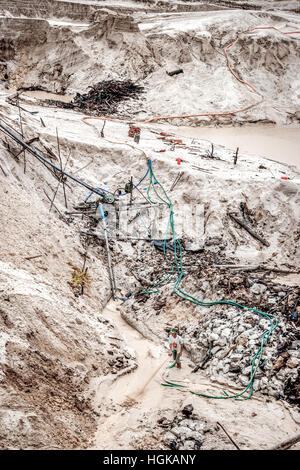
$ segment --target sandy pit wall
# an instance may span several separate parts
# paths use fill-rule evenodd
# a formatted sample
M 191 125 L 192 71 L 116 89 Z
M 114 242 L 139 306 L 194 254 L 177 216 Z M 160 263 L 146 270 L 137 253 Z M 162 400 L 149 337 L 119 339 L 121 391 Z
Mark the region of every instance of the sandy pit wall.
M 16 155 L 20 149 L 11 142 L 8 152 L 6 138 L 1 135 L 1 217 L 0 256 L 0 355 L 1 447 L 6 449 L 83 448 L 89 446 L 95 430 L 95 413 L 90 403 L 89 382 L 93 376 L 116 375 L 137 366 L 112 324 L 100 314 L 110 297 L 109 281 L 105 262 L 105 251 L 102 247 L 99 253 L 90 254 L 86 260 L 91 284 L 85 288 L 84 296 L 76 296 L 69 283 L 72 278 L 72 264 L 82 268 L 84 251 L 78 235 L 65 221 L 60 219 L 54 209 L 49 213 L 49 202 L 44 191 L 52 195 L 57 183 L 43 166 L 27 156 L 27 167 L 24 175 L 23 157 L 14 159 L 12 153 Z M 54 139 L 41 141 L 54 151 Z M 62 156 L 68 151 L 62 138 L 61 145 Z M 13 124 L 6 109 L 5 120 Z M 60 195 L 55 203 L 62 209 Z M 40 142 L 37 149 L 42 150 Z

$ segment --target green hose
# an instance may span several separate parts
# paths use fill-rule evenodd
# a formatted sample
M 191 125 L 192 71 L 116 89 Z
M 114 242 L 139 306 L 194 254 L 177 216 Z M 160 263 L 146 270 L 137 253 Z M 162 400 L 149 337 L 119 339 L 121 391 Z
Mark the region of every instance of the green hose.
M 147 294 L 159 291 L 161 289 L 152 289 L 168 280 L 174 272 L 174 265 L 167 259 L 166 252 L 166 242 L 168 238 L 168 234 L 170 230 L 173 238 L 174 250 L 174 259 L 177 272 L 177 279 L 172 290 L 181 298 L 187 300 L 197 305 L 209 307 L 214 305 L 225 304 L 241 308 L 258 314 L 269 320 L 270 324 L 270 329 L 264 333 L 261 338 L 261 344 L 253 358 L 251 365 L 251 374 L 249 382 L 245 389 L 241 393 L 230 395 L 224 390 L 225 396 L 216 396 L 190 391 L 190 393 L 200 396 L 208 398 L 224 399 L 233 398 L 241 401 L 250 399 L 253 393 L 253 383 L 256 371 L 259 366 L 261 359 L 264 345 L 268 340 L 272 332 L 276 327 L 278 323 L 275 315 L 268 314 L 254 308 L 248 307 L 233 301 L 222 300 L 211 302 L 204 302 L 183 291 L 179 285 L 184 275 L 182 263 L 182 248 L 180 243 L 175 234 L 174 217 L 173 205 L 164 188 L 155 176 L 151 164 L 150 169 L 150 179 L 147 191 L 148 198 L 151 203 L 155 204 L 158 202 L 151 199 L 150 192 L 153 189 L 158 199 L 168 206 L 170 212 L 164 240 L 163 249 L 164 256 L 171 268 L 172 273 L 165 278 L 148 289 L 141 292 Z M 186 387 L 163 379 L 166 381 L 161 385 L 172 387 Z M 155 181 L 163 192 L 163 198 L 158 192 L 154 183 Z M 242 398 L 238 398 L 245 394 L 249 390 L 248 396 Z M 169 368 L 175 367 L 173 363 Z

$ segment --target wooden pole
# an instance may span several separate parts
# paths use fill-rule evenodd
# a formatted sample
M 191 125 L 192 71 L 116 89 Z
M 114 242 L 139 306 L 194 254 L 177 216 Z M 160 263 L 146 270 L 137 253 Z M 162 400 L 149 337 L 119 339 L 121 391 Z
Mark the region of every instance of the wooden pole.
M 222 425 L 218 422 L 217 423 L 223 430 L 227 436 L 233 444 L 237 449 L 237 450 L 241 450 L 238 446 L 233 440 Z
M 100 203 L 98 207 L 100 212 L 104 231 L 106 248 L 108 265 L 108 270 L 111 287 L 113 298 L 115 301 L 116 295 L 116 287 L 114 275 L 111 260 L 108 235 L 105 217 L 102 204 Z
M 131 175 L 130 186 L 130 205 L 132 205 L 133 195 L 132 196 L 133 190 L 133 179 Z
M 238 156 L 239 148 L 240 147 L 237 147 L 236 152 L 234 158 L 234 165 L 236 165 Z
M 106 122 L 106 120 L 104 120 L 104 122 L 101 132 L 101 137 L 104 138 L 104 129 Z
M 58 152 L 60 164 L 61 173 L 57 187 L 50 205 L 49 213 L 51 211 L 53 203 L 57 193 L 60 184 L 62 181 L 64 194 L 65 204 L 66 209 L 67 207 L 66 193 L 65 190 L 64 179 L 63 172 L 65 171 L 71 152 L 71 150 L 65 164 L 65 165 L 63 170 L 62 163 L 60 152 L 60 148 L 58 134 L 57 129 L 56 127 L 57 142 L 58 148 Z
M 23 129 L 22 120 L 21 111 L 19 101 L 19 97 L 17 100 L 18 108 L 19 112 L 20 126 L 21 131 L 22 139 L 24 139 Z M 23 149 L 24 168 L 24 175 L 26 172 L 26 152 L 24 148 Z
M 56 129 L 57 141 L 59 157 L 60 163 L 61 171 L 63 171 L 62 162 L 60 151 L 60 146 L 58 134 L 57 127 Z M 67 207 L 67 201 L 66 197 L 65 186 L 62 172 L 61 174 L 61 179 L 63 187 L 64 196 L 65 204 L 66 209 Z M 66 162 L 64 170 L 66 167 L 67 162 Z M 70 157 L 70 154 L 69 155 Z M 68 159 L 67 160 L 68 162 Z

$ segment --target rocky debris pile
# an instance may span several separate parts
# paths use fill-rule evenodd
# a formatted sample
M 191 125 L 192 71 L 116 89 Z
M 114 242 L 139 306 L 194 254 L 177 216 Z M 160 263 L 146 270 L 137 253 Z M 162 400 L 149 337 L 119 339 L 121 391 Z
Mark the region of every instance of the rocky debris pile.
M 194 414 L 192 405 L 188 403 L 172 421 L 164 417 L 160 418 L 157 423 L 160 428 L 167 431 L 163 433 L 163 441 L 167 447 L 173 450 L 200 450 L 202 446 L 204 438 L 204 434 L 207 430 L 207 424 L 205 420 L 200 420 L 198 415 Z
M 234 448 L 232 444 L 217 422 L 212 422 L 195 412 L 193 405 L 189 401 L 185 401 L 181 409 L 172 420 L 164 415 L 157 420 L 157 426 L 161 431 L 159 439 L 162 443 L 164 449 L 197 451 L 202 450 L 214 450 L 218 449 L 229 450 Z
M 180 450 L 192 451 L 209 450 L 234 450 L 236 446 L 228 434 L 226 430 L 220 423 L 210 419 L 197 412 L 189 399 L 187 399 L 171 409 L 165 409 L 157 410 L 152 422 L 146 414 L 137 421 L 137 425 L 133 434 L 130 444 L 136 450 L 171 450 L 175 451 Z
M 172 276 L 160 285 L 160 294 L 146 294 L 141 292 L 166 279 L 171 267 L 159 250 L 149 250 L 149 242 L 132 240 L 130 249 L 121 242 L 114 242 L 111 247 L 114 265 L 126 264 L 124 279 L 119 280 L 119 288 L 133 291 L 133 295 L 122 308 L 122 317 L 145 337 L 154 340 L 164 341 L 168 332 L 173 326 L 177 326 L 185 339 L 185 346 L 197 369 L 206 370 L 207 374 L 222 383 L 238 387 L 242 390 L 249 383 L 253 358 L 260 346 L 263 333 L 269 330 L 271 324 L 264 316 L 230 306 L 205 308 L 184 302 L 172 292 L 176 276 Z M 186 275 L 182 280 L 180 285 L 184 291 L 205 302 L 227 299 L 277 316 L 279 323 L 264 348 L 261 362 L 256 374 L 253 386 L 254 390 L 295 403 L 299 400 L 296 381 L 299 361 L 297 325 L 300 311 L 298 304 L 300 290 L 296 285 L 292 286 L 284 281 L 289 272 L 294 272 L 294 266 L 278 268 L 264 265 L 258 266 L 234 266 L 232 259 L 225 255 L 224 249 L 219 240 L 212 240 L 196 252 L 184 248 L 187 244 L 183 243 L 183 268 Z M 168 250 L 166 257 L 173 263 L 174 253 Z M 160 316 L 159 330 L 157 326 L 157 316 Z M 98 249 L 102 249 L 100 241 L 97 241 Z M 279 282 L 278 271 L 283 273 Z
M 158 253 L 155 257 L 147 248 L 145 244 L 139 243 L 135 259 L 128 260 L 127 268 L 134 273 L 134 280 L 139 282 L 129 286 L 134 291 L 134 297 L 123 306 L 124 316 L 146 337 L 156 335 L 162 341 L 163 328 L 167 334 L 171 327 L 178 326 L 185 341 L 185 347 L 197 369 L 204 369 L 208 375 L 222 383 L 243 388 L 249 383 L 253 358 L 260 346 L 263 333 L 269 330 L 271 322 L 263 316 L 249 311 L 228 306 L 224 307 L 216 306 L 208 309 L 188 303 L 184 303 L 174 294 L 172 279 L 165 283 L 159 294 L 140 294 L 139 290 L 146 289 L 167 276 L 167 266 Z M 203 249 L 200 254 L 184 252 L 185 271 L 190 275 L 184 277 L 181 284 L 182 289 L 203 301 L 228 299 L 277 316 L 278 324 L 264 347 L 261 362 L 256 374 L 253 386 L 254 392 L 260 391 L 265 394 L 295 403 L 299 400 L 297 389 L 297 369 L 300 359 L 297 328 L 300 309 L 297 305 L 300 291 L 297 286 L 284 285 L 276 280 L 276 274 L 266 270 L 248 271 L 238 271 L 223 269 L 215 265 L 224 263 L 223 256 Z M 159 332 L 157 328 L 157 315 L 161 318 Z
M 261 343 L 263 333 L 269 330 L 270 326 L 269 320 L 257 314 L 230 308 L 226 310 L 218 307 L 208 313 L 203 312 L 203 316 L 198 323 L 191 323 L 183 328 L 187 350 L 189 351 L 195 363 L 200 364 L 210 348 L 211 358 L 203 367 L 208 375 L 213 379 L 233 386 L 237 384 L 242 388 L 247 386 L 249 382 L 252 368 L 251 363 Z M 297 401 L 293 385 L 297 379 L 297 368 L 299 364 L 299 349 L 294 328 L 286 323 L 285 319 L 279 316 L 277 328 L 273 332 L 263 350 L 262 358 L 253 383 L 253 390 L 278 398 L 283 398 Z
M 108 357 L 107 364 L 103 371 L 103 375 L 112 374 L 122 375 L 135 369 L 137 365 L 131 352 L 127 348 L 120 349 L 122 342 L 121 338 L 113 337 L 114 342 L 110 341 L 110 346 L 107 350 Z
M 143 92 L 144 88 L 136 84 L 130 80 L 104 80 L 89 88 L 91 88 L 88 93 L 83 94 L 77 93 L 74 99 L 71 103 L 66 103 L 59 101 L 52 101 L 51 103 L 63 108 L 72 109 L 92 115 L 98 116 L 103 115 L 111 115 L 116 113 L 120 103 L 131 99 L 136 99 Z
M 182 404 L 175 414 L 175 410 L 159 410 L 156 414 L 155 421 L 151 423 L 148 420 L 140 419 L 136 427 L 140 432 L 132 437 L 131 444 L 134 449 L 140 450 L 159 449 L 165 450 L 169 449 L 174 450 L 202 450 L 202 446 L 205 439 L 205 434 L 212 431 L 212 427 L 207 425 L 207 420 L 195 413 L 192 403 L 187 404 Z

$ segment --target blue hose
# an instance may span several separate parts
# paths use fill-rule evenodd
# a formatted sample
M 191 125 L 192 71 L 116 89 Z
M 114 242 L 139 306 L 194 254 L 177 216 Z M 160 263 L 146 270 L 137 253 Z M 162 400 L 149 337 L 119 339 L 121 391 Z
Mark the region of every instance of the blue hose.
M 149 160 L 149 165 L 147 171 L 143 177 L 133 188 L 134 189 L 136 189 L 142 182 L 147 176 L 150 170 L 151 166 L 151 160 Z M 100 190 L 109 194 L 113 195 L 115 194 L 111 192 L 100 187 L 98 187 L 94 189 Z M 93 193 L 93 191 L 92 191 L 85 200 L 85 202 L 90 198 Z M 124 196 L 128 194 L 129 193 L 123 193 L 118 196 Z

